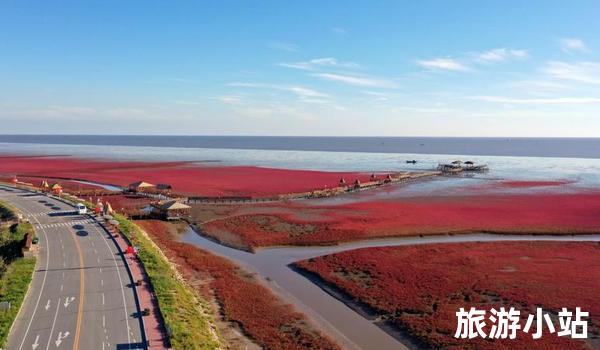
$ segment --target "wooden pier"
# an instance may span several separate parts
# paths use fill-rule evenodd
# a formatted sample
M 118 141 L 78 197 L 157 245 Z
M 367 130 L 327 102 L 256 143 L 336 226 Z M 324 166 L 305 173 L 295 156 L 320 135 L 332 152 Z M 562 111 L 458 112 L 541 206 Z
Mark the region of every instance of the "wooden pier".
M 438 165 L 437 170 L 444 174 L 452 175 L 455 174 L 459 174 L 463 172 L 487 172 L 489 169 L 487 164 L 475 164 L 474 162 L 470 161 L 463 162 L 459 160 L 457 160 L 450 163 L 440 164 Z
M 319 198 L 325 198 L 344 194 L 348 193 L 378 188 L 384 186 L 411 181 L 427 177 L 437 176 L 443 174 L 439 171 L 429 171 L 425 172 L 407 172 L 393 173 L 385 175 L 372 175 L 370 181 L 364 182 L 357 180 L 347 184 L 344 179 L 341 179 L 338 186 L 334 187 L 304 192 L 283 194 L 267 197 L 235 196 L 210 197 L 206 196 L 202 197 L 188 197 L 186 202 L 189 204 L 246 204 L 272 202 Z

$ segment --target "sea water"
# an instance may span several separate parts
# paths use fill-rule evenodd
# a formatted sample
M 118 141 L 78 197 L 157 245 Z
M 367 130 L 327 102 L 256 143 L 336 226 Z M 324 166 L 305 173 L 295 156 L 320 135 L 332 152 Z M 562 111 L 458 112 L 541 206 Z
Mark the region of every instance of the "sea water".
M 281 168 L 333 171 L 353 171 L 376 172 L 415 170 L 432 170 L 440 163 L 449 162 L 458 159 L 488 164 L 491 172 L 475 175 L 480 179 L 555 180 L 570 180 L 583 187 L 600 186 L 600 139 L 548 138 L 402 138 L 321 137 L 155 136 L 93 136 L 71 135 L 67 136 L 47 135 L 40 136 L 0 135 L 0 154 L 65 155 L 78 157 L 115 160 L 216 162 L 223 165 L 246 165 Z M 416 160 L 417 164 L 407 164 L 406 160 Z

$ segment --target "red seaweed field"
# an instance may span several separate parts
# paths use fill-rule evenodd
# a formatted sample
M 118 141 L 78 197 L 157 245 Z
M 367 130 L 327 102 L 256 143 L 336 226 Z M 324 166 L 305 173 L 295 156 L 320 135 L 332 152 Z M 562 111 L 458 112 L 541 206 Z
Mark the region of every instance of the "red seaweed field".
M 307 322 L 304 316 L 288 304 L 284 303 L 261 284 L 251 275 L 225 259 L 188 244 L 181 243 L 172 237 L 167 224 L 161 221 L 153 220 L 142 220 L 135 223 L 144 228 L 170 259 L 179 266 L 183 275 L 189 282 L 199 280 L 204 282 L 194 284 L 207 299 L 216 298 L 224 318 L 228 321 L 239 324 L 246 334 L 266 349 L 292 350 L 297 349 L 326 349 L 335 350 L 340 348 L 311 324 Z
M 255 215 L 244 213 L 208 222 L 203 225 L 204 232 L 220 240 L 224 236 L 237 235 L 246 247 L 293 244 L 333 244 L 345 241 L 396 236 L 482 232 L 528 234 L 579 234 L 600 232 L 600 192 L 587 191 L 572 193 L 489 194 L 461 196 L 421 196 L 390 200 L 377 200 L 325 206 L 294 204 L 278 204 L 270 214 L 264 210 Z M 282 206 L 293 207 L 294 215 L 277 209 Z M 318 219 L 310 216 L 312 212 L 318 212 Z
M 36 187 L 40 186 L 42 181 L 46 181 L 50 186 L 54 183 L 59 183 L 65 192 L 76 195 L 95 195 L 110 194 L 111 192 L 99 186 L 91 184 L 88 184 L 70 180 L 59 179 L 48 177 L 35 177 L 19 176 L 18 179 L 20 182 L 30 184 Z M 6 182 L 10 182 L 13 176 L 0 175 L 0 181 Z
M 156 201 L 155 199 L 143 196 L 132 195 L 126 194 L 118 194 L 116 195 L 94 196 L 82 196 L 81 198 L 85 199 L 92 203 L 97 203 L 98 199 L 99 200 L 104 203 L 109 203 L 113 210 L 126 215 L 131 216 L 140 215 L 140 209 L 146 206 L 151 203 Z
M 296 265 L 316 277 L 318 282 L 343 290 L 349 301 L 368 306 L 378 315 L 416 340 L 434 348 L 473 349 L 587 349 L 585 342 L 549 334 L 547 326 L 541 339 L 532 339 L 533 329 L 528 334 L 518 330 L 516 340 L 493 340 L 478 338 L 467 340 L 453 338 L 458 324 L 455 313 L 460 307 L 486 309 L 512 306 L 521 311 L 522 328 L 529 313 L 539 307 L 554 315 L 564 307 L 573 311 L 577 306 L 590 313 L 588 337 L 596 342 L 600 337 L 600 304 L 597 299 L 600 288 L 600 245 L 595 243 L 516 242 L 441 244 L 360 249 L 302 261 Z M 557 319 L 553 316 L 557 331 L 559 327 Z
M 218 166 L 187 162 L 116 162 L 78 159 L 65 157 L 24 157 L 6 156 L 0 158 L 0 174 L 7 176 L 17 174 L 24 176 L 30 175 L 79 179 L 122 186 L 141 180 L 156 184 L 165 183 L 172 185 L 174 192 L 189 195 L 212 196 L 268 196 L 280 194 L 303 192 L 338 186 L 339 179 L 343 177 L 348 181 L 361 180 L 368 181 L 370 175 L 350 172 L 330 172 L 265 168 L 249 166 Z

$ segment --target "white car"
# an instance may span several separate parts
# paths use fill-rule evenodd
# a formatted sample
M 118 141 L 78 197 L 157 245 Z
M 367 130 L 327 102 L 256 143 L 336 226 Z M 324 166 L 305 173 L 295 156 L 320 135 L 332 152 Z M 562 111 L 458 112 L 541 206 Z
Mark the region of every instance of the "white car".
M 84 204 L 80 203 L 79 202 L 76 206 L 78 214 L 82 215 L 87 214 L 87 208 Z

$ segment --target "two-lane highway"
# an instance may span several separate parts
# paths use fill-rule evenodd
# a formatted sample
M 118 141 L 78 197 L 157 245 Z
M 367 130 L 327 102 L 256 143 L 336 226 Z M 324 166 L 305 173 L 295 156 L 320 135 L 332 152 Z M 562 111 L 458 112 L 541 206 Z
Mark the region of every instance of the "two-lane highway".
M 76 214 L 73 207 L 58 200 L 39 194 L 0 185 L 0 199 L 16 207 L 34 225 L 40 248 L 37 265 L 30 288 L 21 310 L 11 330 L 6 349 L 20 350 L 61 349 L 145 349 L 146 345 L 139 307 L 135 300 L 134 284 L 116 245 L 109 235 L 93 218 Z

